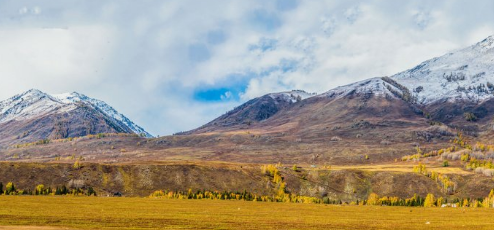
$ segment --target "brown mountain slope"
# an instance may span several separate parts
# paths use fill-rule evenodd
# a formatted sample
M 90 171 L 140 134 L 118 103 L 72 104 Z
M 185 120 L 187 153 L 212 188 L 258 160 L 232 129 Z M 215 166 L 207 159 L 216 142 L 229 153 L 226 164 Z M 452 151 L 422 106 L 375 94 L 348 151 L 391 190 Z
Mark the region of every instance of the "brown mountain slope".
M 277 113 L 293 104 L 314 95 L 300 90 L 294 90 L 292 91 L 269 94 L 250 100 L 208 123 L 196 129 L 190 131 L 179 133 L 181 135 L 213 132 L 217 130 L 232 130 L 245 129 L 252 125 L 268 119 Z

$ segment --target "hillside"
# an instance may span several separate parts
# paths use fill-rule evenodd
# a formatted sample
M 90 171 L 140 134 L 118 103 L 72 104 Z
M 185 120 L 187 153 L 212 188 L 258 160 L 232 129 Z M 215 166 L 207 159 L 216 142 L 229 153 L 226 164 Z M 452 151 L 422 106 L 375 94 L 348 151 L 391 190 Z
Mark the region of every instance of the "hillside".
M 247 191 L 261 195 L 275 195 L 278 186 L 273 182 L 271 177 L 262 172 L 260 164 L 238 164 L 211 162 L 147 162 L 143 164 L 105 164 L 83 163 L 81 168 L 75 169 L 72 164 L 62 163 L 0 163 L 0 182 L 11 181 L 15 183 L 18 189 L 33 189 L 35 185 L 41 184 L 53 188 L 65 186 L 70 189 L 76 187 L 83 188 L 92 187 L 101 196 L 112 196 L 116 193 L 120 193 L 124 196 L 147 196 L 157 190 L 186 191 L 190 188 L 194 191 L 202 190 L 219 191 Z M 372 192 L 385 196 L 412 197 L 415 193 L 421 196 L 432 193 L 438 196 L 451 196 L 439 188 L 437 183 L 427 177 L 411 172 L 411 165 L 398 165 L 392 170 L 366 170 L 338 168 L 329 170 L 322 168 L 300 167 L 297 172 L 288 167 L 279 167 L 289 192 L 301 195 L 322 198 L 338 199 L 347 202 L 364 199 Z M 481 197 L 488 193 L 494 185 L 492 180 L 481 175 L 466 172 L 459 175 L 452 176 L 457 182 L 457 192 L 450 197 Z

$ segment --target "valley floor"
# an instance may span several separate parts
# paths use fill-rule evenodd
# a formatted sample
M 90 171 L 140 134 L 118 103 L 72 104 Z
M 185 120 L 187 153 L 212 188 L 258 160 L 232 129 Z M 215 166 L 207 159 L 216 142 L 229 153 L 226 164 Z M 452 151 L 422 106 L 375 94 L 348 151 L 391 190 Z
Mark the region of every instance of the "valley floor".
M 24 229 L 35 230 L 48 229 L 52 230 L 61 229 L 460 229 L 492 229 L 494 209 L 458 208 L 420 208 L 398 207 L 362 206 L 350 206 L 311 204 L 271 203 L 236 201 L 206 200 L 175 200 L 148 198 L 115 198 L 93 197 L 0 196 L 0 230 L 7 229 Z

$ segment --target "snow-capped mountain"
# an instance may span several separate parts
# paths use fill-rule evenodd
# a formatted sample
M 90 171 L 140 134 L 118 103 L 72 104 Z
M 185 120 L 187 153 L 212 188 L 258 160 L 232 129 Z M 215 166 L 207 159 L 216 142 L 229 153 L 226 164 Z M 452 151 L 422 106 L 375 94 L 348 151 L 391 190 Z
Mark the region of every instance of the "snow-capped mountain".
M 491 36 L 472 46 L 426 61 L 411 69 L 397 74 L 391 77 L 395 81 L 409 89 L 415 98 L 417 103 L 425 105 L 437 102 L 448 101 L 452 102 L 461 100 L 479 103 L 494 96 L 494 36 Z
M 75 92 L 71 93 L 57 94 L 51 95 L 55 98 L 67 105 L 72 105 L 80 102 L 89 104 L 99 109 L 107 115 L 123 123 L 132 130 L 135 134 L 145 134 L 147 138 L 153 136 L 150 134 L 141 127 L 136 124 L 122 114 L 117 111 L 112 107 L 103 101 L 88 97 L 85 95 Z
M 120 132 L 142 134 L 148 137 L 152 136 L 142 128 L 104 102 L 75 92 L 71 93 L 51 95 L 35 89 L 30 90 L 0 102 L 0 126 L 2 129 L 0 132 L 1 139 L 12 138 L 10 135 L 17 135 L 16 139 L 21 140 L 31 134 L 39 132 L 30 139 L 39 138 L 41 139 L 53 137 L 65 137 L 92 134 L 102 132 Z
M 343 97 L 355 94 L 362 95 L 366 94 L 378 96 L 396 97 L 401 98 L 418 105 L 422 105 L 426 106 L 438 102 L 453 102 L 460 101 L 476 103 L 477 104 L 494 97 L 494 36 L 491 36 L 472 46 L 426 61 L 411 69 L 401 72 L 390 77 L 379 77 L 368 79 L 343 86 L 330 90 L 325 93 L 318 95 L 318 97 Z
M 32 118 L 36 116 L 40 116 L 46 114 L 56 111 L 60 112 L 60 113 L 69 111 L 75 108 L 75 104 L 64 103 L 52 96 L 35 89 L 32 89 L 28 91 L 10 98 L 6 100 L 0 102 L 0 124 L 8 122 L 12 120 L 26 120 Z

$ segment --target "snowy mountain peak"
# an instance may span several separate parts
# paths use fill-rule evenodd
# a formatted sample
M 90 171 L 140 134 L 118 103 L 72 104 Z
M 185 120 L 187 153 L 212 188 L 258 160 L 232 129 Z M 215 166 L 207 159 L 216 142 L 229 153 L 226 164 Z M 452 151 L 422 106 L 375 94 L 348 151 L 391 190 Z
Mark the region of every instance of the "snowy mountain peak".
M 476 44 L 476 46 L 480 47 L 486 50 L 494 48 L 494 35 L 492 35 L 488 37 L 482 41 Z
M 45 93 L 37 89 L 31 89 L 27 91 L 22 94 L 23 95 L 46 95 Z
M 111 119 L 113 119 L 117 122 L 122 124 L 137 134 L 143 134 L 149 137 L 153 137 L 149 133 L 126 117 L 104 102 L 100 100 L 94 99 L 82 94 L 76 92 L 51 95 L 36 89 L 32 89 L 0 102 L 0 124 L 15 120 L 26 120 L 42 116 L 48 114 L 69 112 L 79 107 L 78 103 L 83 103 L 91 107 L 100 111 Z
M 397 74 L 391 77 L 392 79 L 408 88 L 413 94 L 418 104 L 429 104 L 442 101 L 469 101 L 478 103 L 494 97 L 494 37 L 492 36 L 472 46 L 435 58 L 426 61 L 413 68 Z
M 72 103 L 81 101 L 85 101 L 89 99 L 86 95 L 75 92 L 71 92 L 73 93 L 68 93 L 56 94 L 52 95 L 52 96 L 65 103 Z

